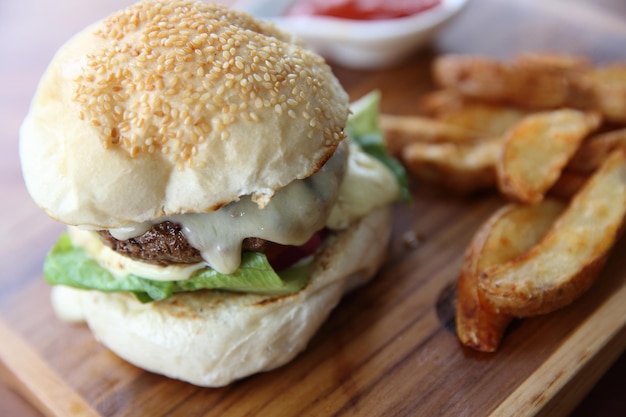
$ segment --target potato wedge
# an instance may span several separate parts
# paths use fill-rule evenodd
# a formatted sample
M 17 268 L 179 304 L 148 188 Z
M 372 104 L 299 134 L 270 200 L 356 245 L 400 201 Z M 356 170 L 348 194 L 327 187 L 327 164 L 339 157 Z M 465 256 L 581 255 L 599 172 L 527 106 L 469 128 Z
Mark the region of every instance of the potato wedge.
M 489 137 L 503 134 L 528 113 L 524 109 L 495 103 L 486 103 L 464 98 L 454 91 L 448 90 L 439 90 L 426 95 L 422 98 L 420 108 L 422 112 L 439 121 L 479 133 L 485 137 Z
M 428 117 L 437 118 L 441 115 L 458 109 L 470 104 L 474 101 L 463 96 L 458 91 L 451 89 L 437 89 L 426 94 L 420 97 L 418 108 L 419 113 Z
M 565 211 L 540 242 L 522 255 L 510 261 L 487 268 L 479 276 L 479 296 L 490 308 L 499 313 L 522 317 L 548 313 L 565 306 L 573 301 L 589 288 L 596 279 L 612 246 L 621 233 L 626 213 L 626 150 L 619 149 L 613 152 L 576 195 Z
M 496 313 L 480 300 L 478 290 L 478 277 L 481 271 L 487 268 L 510 260 L 525 252 L 538 242 L 565 208 L 565 204 L 553 199 L 547 199 L 536 205 L 525 205 L 510 203 L 495 212 L 478 230 L 466 250 L 457 286 L 456 332 L 461 343 L 478 351 L 493 352 L 497 350 L 506 329 L 512 319 L 510 315 Z
M 609 120 L 617 122 L 626 122 L 626 64 L 614 64 L 598 68 L 593 72 L 594 84 L 594 90 L 599 109 L 605 117 Z
M 435 60 L 432 71 L 437 84 L 448 90 L 455 91 L 463 97 L 536 109 L 549 109 L 568 107 L 597 111 L 606 119 L 618 123 L 626 123 L 626 63 L 617 63 L 594 67 L 587 59 L 576 55 L 544 54 L 523 54 L 508 62 L 501 62 L 489 57 L 465 55 L 444 55 Z
M 500 191 L 505 195 L 514 200 L 526 203 L 538 203 L 557 180 L 562 170 L 588 134 L 599 126 L 601 119 L 597 114 L 570 109 L 562 109 L 532 114 L 526 117 L 508 132 L 505 138 L 500 159 L 497 164 L 497 178 Z
M 563 59 L 559 62 L 555 59 L 523 59 L 517 62 L 507 63 L 485 57 L 462 55 L 445 55 L 436 59 L 433 66 L 433 74 L 436 82 L 442 87 L 459 91 L 463 96 L 494 102 L 506 103 L 525 107 L 542 109 L 559 107 L 568 105 L 572 93 L 569 81 L 569 72 L 577 70 L 578 66 Z
M 592 172 L 597 169 L 611 152 L 619 147 L 626 148 L 626 128 L 621 128 L 597 134 L 584 141 L 567 165 L 568 170 L 586 173 Z
M 460 143 L 467 143 L 478 140 L 481 136 L 478 132 L 428 118 L 417 116 L 401 116 L 397 115 L 381 114 L 379 118 L 380 125 L 383 130 L 387 149 L 394 155 L 398 155 L 403 147 L 415 142 L 426 142 L 439 143 L 443 142 Z
M 439 121 L 462 128 L 478 132 L 487 137 L 497 136 L 503 134 L 521 120 L 527 113 L 513 107 L 497 105 L 474 103 L 440 114 L 437 118 Z
M 606 119 L 618 123 L 622 123 L 626 122 L 626 64 L 618 63 L 596 67 L 578 75 L 571 80 L 572 89 L 584 98 L 577 97 L 579 103 L 576 103 L 579 107 L 592 108 L 601 112 Z
M 592 67 L 592 62 L 586 57 L 581 55 L 557 53 L 535 52 L 526 52 L 518 54 L 512 62 L 516 65 L 522 65 L 533 66 L 538 69 L 553 70 L 576 71 L 584 71 Z
M 512 72 L 509 66 L 487 57 L 449 54 L 438 57 L 434 60 L 432 71 L 435 82 L 441 87 L 458 91 L 463 96 L 485 100 L 506 102 L 510 99 L 517 87 L 513 85 L 514 81 Z
M 501 143 L 500 137 L 471 144 L 434 143 L 414 143 L 405 147 L 400 154 L 400 159 L 412 176 L 430 183 L 440 184 L 451 190 L 461 194 L 466 194 L 488 188 L 495 188 L 496 183 L 495 164 L 500 153 Z

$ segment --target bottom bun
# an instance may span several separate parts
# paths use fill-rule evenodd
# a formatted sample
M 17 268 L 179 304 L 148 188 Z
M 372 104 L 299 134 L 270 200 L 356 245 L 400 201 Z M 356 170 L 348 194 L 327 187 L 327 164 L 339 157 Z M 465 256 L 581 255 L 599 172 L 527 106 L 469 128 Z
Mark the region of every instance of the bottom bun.
M 143 304 L 139 302 L 130 294 L 75 290 L 64 287 L 55 287 L 53 295 L 55 306 L 71 302 L 85 320 L 98 340 L 123 359 L 143 369 L 201 386 L 218 387 L 255 373 L 276 368 L 292 360 L 306 345 L 345 293 L 367 282 L 377 271 L 385 260 L 391 229 L 391 209 L 387 207 L 376 210 L 347 229 L 331 237 L 314 263 L 312 278 L 306 287 L 297 293 L 283 296 L 269 296 L 210 291 L 201 291 L 177 294 L 166 300 Z

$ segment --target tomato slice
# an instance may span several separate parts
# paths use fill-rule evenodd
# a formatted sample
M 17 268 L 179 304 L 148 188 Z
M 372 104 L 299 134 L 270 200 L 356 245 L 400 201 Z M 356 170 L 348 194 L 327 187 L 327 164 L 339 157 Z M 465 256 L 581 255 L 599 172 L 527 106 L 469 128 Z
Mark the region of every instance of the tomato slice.
M 289 267 L 302 259 L 315 253 L 321 245 L 323 240 L 327 233 L 327 232 L 323 230 L 314 234 L 304 245 L 298 246 L 282 245 L 275 243 L 269 242 L 268 246 L 265 253 L 274 270 L 278 272 Z

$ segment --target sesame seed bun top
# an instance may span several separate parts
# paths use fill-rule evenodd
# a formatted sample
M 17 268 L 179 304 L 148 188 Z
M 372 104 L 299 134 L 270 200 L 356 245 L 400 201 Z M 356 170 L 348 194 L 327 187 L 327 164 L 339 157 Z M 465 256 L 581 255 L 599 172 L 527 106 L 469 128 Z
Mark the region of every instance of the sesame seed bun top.
M 43 76 L 20 133 L 20 152 L 25 182 L 34 200 L 52 217 L 68 224 L 110 228 L 180 213 L 212 211 L 244 195 L 251 195 L 262 207 L 275 191 L 295 179 L 311 176 L 330 157 L 341 140 L 348 111 L 348 98 L 324 60 L 304 47 L 296 38 L 242 13 L 198 1 L 143 1 L 116 13 L 80 32 L 59 50 Z

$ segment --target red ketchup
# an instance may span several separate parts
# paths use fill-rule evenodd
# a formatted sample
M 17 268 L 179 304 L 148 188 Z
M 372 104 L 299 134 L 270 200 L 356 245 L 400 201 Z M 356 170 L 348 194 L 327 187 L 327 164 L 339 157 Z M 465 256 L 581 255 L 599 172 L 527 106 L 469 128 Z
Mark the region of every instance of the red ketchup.
M 396 0 L 392 1 L 388 0 L 301 0 L 296 2 L 286 12 L 287 15 L 310 15 L 325 16 L 356 20 L 374 20 L 398 18 L 414 15 L 434 7 L 440 4 L 441 0 Z

